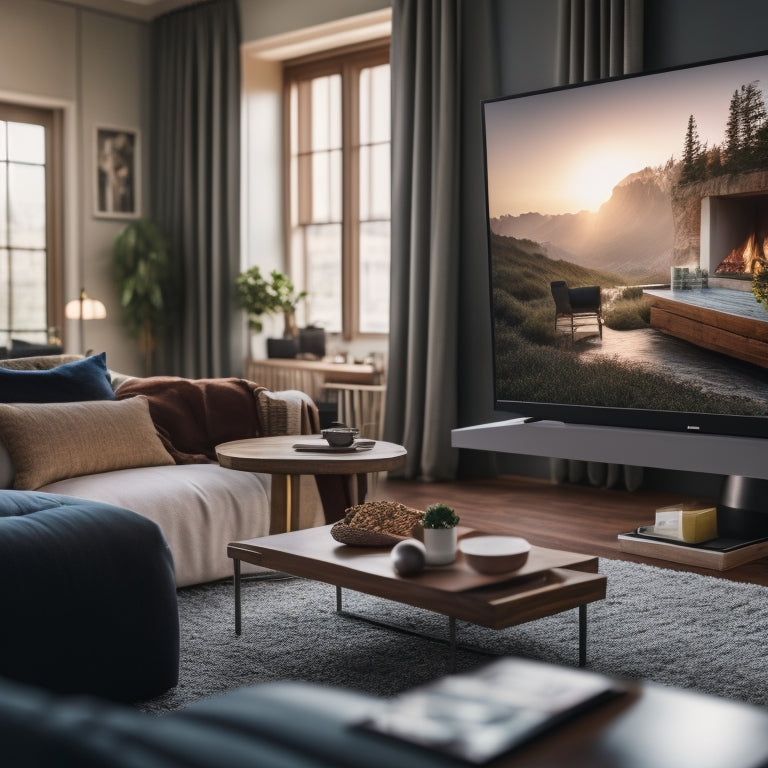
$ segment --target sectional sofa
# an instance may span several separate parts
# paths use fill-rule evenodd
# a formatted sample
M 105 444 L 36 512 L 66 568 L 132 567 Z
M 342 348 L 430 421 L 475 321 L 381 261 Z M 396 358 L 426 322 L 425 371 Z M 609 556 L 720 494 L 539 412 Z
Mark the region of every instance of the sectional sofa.
M 172 552 L 177 586 L 186 586 L 229 577 L 233 570 L 225 549 L 230 541 L 268 535 L 270 520 L 270 476 L 222 468 L 215 460 L 215 444 L 253 436 L 320 432 L 317 409 L 307 395 L 297 392 L 272 393 L 255 383 L 236 378 L 191 380 L 174 377 L 132 378 L 109 370 L 104 353 L 93 356 L 44 356 L 0 361 L 0 488 L 39 491 L 106 503 L 137 512 L 158 524 Z M 303 479 L 302 497 L 305 502 L 300 526 L 323 524 L 322 507 L 312 477 Z

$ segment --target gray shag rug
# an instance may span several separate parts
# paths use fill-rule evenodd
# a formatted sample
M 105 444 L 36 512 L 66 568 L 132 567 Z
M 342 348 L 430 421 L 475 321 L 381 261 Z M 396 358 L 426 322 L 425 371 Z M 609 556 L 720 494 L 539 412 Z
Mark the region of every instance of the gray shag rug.
M 235 636 L 232 580 L 178 590 L 182 656 L 178 686 L 160 697 L 140 704 L 138 708 L 155 713 L 170 711 L 231 688 L 275 680 L 302 680 L 389 696 L 444 675 L 449 670 L 446 644 L 368 624 L 336 613 L 334 586 L 279 575 L 244 580 L 242 593 L 243 633 Z M 768 705 L 768 588 L 700 575 L 620 561 L 600 560 L 600 570 L 608 576 L 608 599 L 588 606 L 588 668 L 624 678 L 643 679 L 763 705 Z M 498 652 L 575 666 L 578 654 L 578 611 L 574 610 L 497 632 L 458 621 L 458 641 Z M 447 637 L 447 619 L 410 607 L 344 590 L 344 609 Z M 488 656 L 469 650 L 458 650 L 457 671 L 467 670 L 489 661 Z

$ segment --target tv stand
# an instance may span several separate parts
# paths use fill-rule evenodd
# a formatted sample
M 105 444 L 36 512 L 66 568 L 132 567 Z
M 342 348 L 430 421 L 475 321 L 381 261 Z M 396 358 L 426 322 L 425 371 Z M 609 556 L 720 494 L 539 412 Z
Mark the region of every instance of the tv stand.
M 508 453 L 612 463 L 768 479 L 768 441 L 760 438 L 687 433 L 567 423 L 547 420 L 532 421 L 517 418 L 452 430 L 452 447 Z
M 761 438 L 702 434 L 576 424 L 545 420 L 531 421 L 519 418 L 452 430 L 452 447 L 497 452 L 610 463 L 707 473 L 726 476 L 718 510 L 718 525 L 729 534 L 752 536 L 768 536 L 768 441 Z

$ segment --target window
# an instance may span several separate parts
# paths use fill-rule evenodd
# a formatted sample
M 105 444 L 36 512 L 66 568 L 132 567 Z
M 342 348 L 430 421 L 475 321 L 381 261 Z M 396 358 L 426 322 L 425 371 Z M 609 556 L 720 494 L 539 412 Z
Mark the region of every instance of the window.
M 390 210 L 390 92 L 389 47 L 379 46 L 285 67 L 287 119 L 287 203 L 291 276 L 296 285 L 308 291 L 304 319 L 349 339 L 388 332 L 389 316 Z
M 56 222 L 60 220 L 56 207 L 55 185 L 58 138 L 60 132 L 58 112 L 0 103 L 0 346 L 4 346 L 10 338 L 33 343 L 47 343 L 57 336 L 61 321 L 61 256 Z

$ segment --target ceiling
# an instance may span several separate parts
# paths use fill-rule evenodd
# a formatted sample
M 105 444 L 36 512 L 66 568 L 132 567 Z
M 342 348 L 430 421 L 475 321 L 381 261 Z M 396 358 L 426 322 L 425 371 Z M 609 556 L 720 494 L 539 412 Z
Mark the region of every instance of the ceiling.
M 194 4 L 201 0 L 52 0 L 67 5 L 102 11 L 138 20 L 149 21 L 158 16 L 185 6 Z

